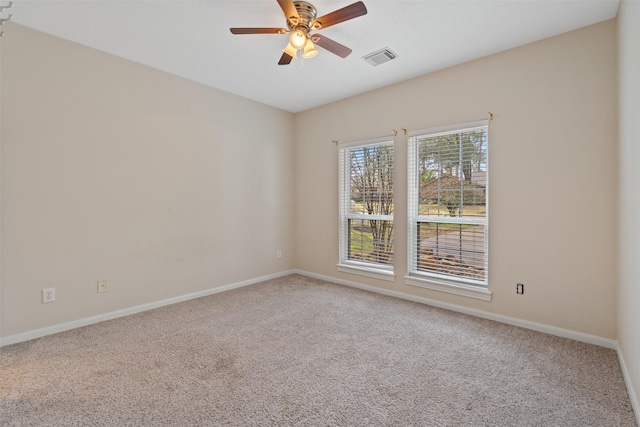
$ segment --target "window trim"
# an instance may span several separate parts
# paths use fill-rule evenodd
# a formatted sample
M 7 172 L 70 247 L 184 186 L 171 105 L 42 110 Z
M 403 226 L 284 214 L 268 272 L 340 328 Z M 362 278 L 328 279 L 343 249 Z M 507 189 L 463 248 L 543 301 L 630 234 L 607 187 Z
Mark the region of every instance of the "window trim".
M 404 278 L 404 284 L 412 286 L 416 286 L 439 291 L 489 301 L 491 300 L 492 293 L 489 289 L 489 199 L 490 187 L 487 180 L 486 197 L 486 217 L 481 219 L 458 218 L 454 219 L 447 217 L 430 218 L 414 213 L 418 206 L 414 206 L 420 190 L 416 177 L 417 171 L 417 157 L 416 162 L 407 160 L 407 274 Z M 481 281 L 465 278 L 418 271 L 415 267 L 417 262 L 415 244 L 417 230 L 416 223 L 425 221 L 442 223 L 473 224 L 483 225 L 485 236 L 485 279 Z M 425 129 L 408 133 L 407 140 L 410 145 L 407 151 L 408 160 L 412 151 L 417 151 L 417 141 L 413 142 L 412 138 L 429 135 L 430 137 L 453 133 L 462 132 L 476 128 L 485 127 L 487 134 L 487 142 L 489 141 L 489 120 L 483 120 L 429 129 Z M 486 149 L 487 175 L 488 180 L 489 174 L 489 142 Z
M 377 264 L 372 262 L 366 262 L 348 259 L 348 252 L 349 239 L 347 238 L 348 228 L 348 222 L 350 219 L 367 220 L 371 219 L 388 220 L 395 222 L 395 211 L 390 215 L 373 215 L 351 214 L 349 210 L 350 204 L 343 205 L 343 197 L 346 191 L 350 196 L 350 190 L 346 167 L 348 166 L 346 162 L 345 155 L 350 149 L 364 147 L 377 144 L 381 145 L 386 144 L 391 146 L 394 151 L 394 177 L 395 173 L 395 142 L 393 137 L 381 137 L 372 139 L 341 143 L 338 145 L 339 157 L 339 181 L 338 179 L 339 201 L 338 205 L 339 213 L 338 223 L 339 229 L 339 260 L 336 265 L 337 271 L 352 274 L 388 281 L 395 281 L 394 265 Z
M 457 279 L 453 280 L 448 276 L 441 276 L 433 273 L 428 276 L 418 273 L 413 273 L 404 277 L 404 284 L 419 287 L 467 297 L 479 299 L 487 301 L 491 301 L 492 293 L 488 288 L 488 286 L 472 284 L 468 284 L 462 279 Z
M 373 264 L 349 260 L 342 261 L 336 265 L 337 269 L 340 272 L 354 274 L 372 278 L 391 282 L 395 281 L 395 274 L 391 265 L 388 269 L 380 267 L 374 267 Z

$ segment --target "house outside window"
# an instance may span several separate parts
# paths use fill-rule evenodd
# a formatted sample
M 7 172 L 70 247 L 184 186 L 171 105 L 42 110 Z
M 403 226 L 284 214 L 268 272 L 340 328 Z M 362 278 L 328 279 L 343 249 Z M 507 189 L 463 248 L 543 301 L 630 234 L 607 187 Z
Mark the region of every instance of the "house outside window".
M 339 155 L 340 215 L 340 249 L 338 270 L 393 281 L 394 241 L 394 148 L 392 140 L 378 140 L 341 146 Z
M 485 121 L 442 131 L 421 133 L 410 137 L 408 143 L 408 207 L 409 215 L 408 230 L 409 284 L 430 287 L 427 283 L 434 283 L 445 291 L 447 285 L 457 293 L 469 290 L 487 288 L 488 280 L 488 127 Z M 481 298 L 489 294 L 480 291 Z

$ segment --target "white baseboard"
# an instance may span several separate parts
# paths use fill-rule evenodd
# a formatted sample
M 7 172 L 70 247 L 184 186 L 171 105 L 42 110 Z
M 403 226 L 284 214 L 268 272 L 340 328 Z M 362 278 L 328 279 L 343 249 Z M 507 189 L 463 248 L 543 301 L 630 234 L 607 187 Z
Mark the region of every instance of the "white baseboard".
M 623 355 L 618 345 L 617 352 L 618 360 L 629 397 L 634 413 L 636 419 L 636 423 L 640 426 L 640 403 L 633 387 L 631 380 Z
M 105 321 L 205 296 L 241 287 L 252 285 L 264 281 L 288 275 L 294 273 L 334 283 L 429 305 L 529 329 L 617 350 L 617 342 L 613 340 L 515 318 L 421 297 L 368 285 L 309 272 L 302 270 L 288 270 L 282 272 L 230 284 L 206 290 L 154 302 L 86 318 L 8 336 L 1 339 L 0 347 L 17 343 Z
M 617 342 L 614 340 L 583 333 L 560 328 L 502 315 L 430 299 L 368 285 L 309 272 L 301 270 L 294 270 L 295 273 L 306 276 L 330 282 L 399 298 L 429 305 L 486 319 L 500 322 L 553 335 L 571 339 L 612 349 L 617 349 Z
M 2 338 L 0 342 L 0 347 L 18 343 L 65 331 L 113 319 L 126 316 L 153 309 L 222 292 L 242 287 L 252 285 L 264 281 L 292 274 L 294 270 L 290 270 L 282 272 L 230 284 L 206 290 L 141 305 L 86 318 L 12 335 Z

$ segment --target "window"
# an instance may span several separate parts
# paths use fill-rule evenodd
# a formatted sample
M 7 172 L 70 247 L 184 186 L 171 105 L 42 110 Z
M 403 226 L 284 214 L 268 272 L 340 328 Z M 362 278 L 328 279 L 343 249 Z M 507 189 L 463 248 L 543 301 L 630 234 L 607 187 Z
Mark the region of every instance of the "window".
M 487 288 L 488 242 L 488 158 L 487 154 L 488 132 L 486 121 L 450 131 L 412 136 L 409 140 L 408 187 L 409 218 L 408 231 L 409 279 L 407 283 L 421 286 L 428 282 L 454 286 L 458 291 L 466 289 L 473 293 L 473 288 Z
M 393 141 L 384 140 L 340 147 L 340 259 L 338 270 L 384 279 L 393 280 L 394 201 L 393 197 L 394 175 L 394 154 Z

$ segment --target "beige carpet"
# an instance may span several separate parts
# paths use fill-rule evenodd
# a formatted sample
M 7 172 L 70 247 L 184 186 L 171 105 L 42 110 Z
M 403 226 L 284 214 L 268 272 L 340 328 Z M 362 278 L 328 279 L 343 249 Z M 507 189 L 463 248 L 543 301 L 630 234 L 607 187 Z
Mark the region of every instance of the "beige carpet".
M 455 426 L 636 426 L 616 357 L 612 350 L 303 277 L 294 275 L 2 348 L 0 352 L 0 423 L 4 426 L 160 426 L 260 425 L 361 426 L 386 425 Z

